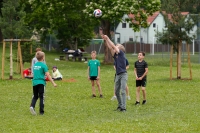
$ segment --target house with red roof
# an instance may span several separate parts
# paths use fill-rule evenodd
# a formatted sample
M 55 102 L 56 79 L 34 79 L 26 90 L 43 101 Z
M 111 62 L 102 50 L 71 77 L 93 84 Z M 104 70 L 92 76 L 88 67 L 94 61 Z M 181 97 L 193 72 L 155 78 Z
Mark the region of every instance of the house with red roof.
M 164 16 L 158 11 L 154 13 L 153 14 L 153 15 L 148 17 L 147 20 L 149 27 L 145 28 L 141 27 L 139 32 L 134 32 L 134 31 L 131 27 L 129 23 L 125 21 L 120 22 L 117 27 L 115 33 L 115 43 L 122 43 L 120 44 L 130 41 L 143 43 L 150 44 L 154 44 L 156 41 L 156 36 L 155 38 L 156 32 L 161 32 L 164 30 L 166 30 L 166 24 L 165 26 Z M 197 27 L 196 25 L 192 31 L 190 31 L 190 35 L 196 35 L 197 33 Z M 130 15 L 124 15 L 122 19 L 123 20 L 125 20 L 127 18 L 134 18 L 134 15 L 132 14 L 128 14 Z M 182 12 L 182 15 L 189 15 L 189 12 Z M 168 14 L 168 16 L 170 19 L 172 15 L 170 14 Z

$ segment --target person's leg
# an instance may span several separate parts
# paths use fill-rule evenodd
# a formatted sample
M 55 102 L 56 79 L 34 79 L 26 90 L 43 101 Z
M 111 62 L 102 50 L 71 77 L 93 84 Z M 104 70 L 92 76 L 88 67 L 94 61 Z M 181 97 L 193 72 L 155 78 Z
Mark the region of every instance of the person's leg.
M 121 85 L 120 80 L 120 76 L 118 75 L 116 75 L 115 84 L 115 93 L 117 98 L 118 104 L 118 108 L 121 109 L 122 107 L 120 106 L 122 106 L 120 93 L 120 89 Z
M 100 84 L 100 80 L 98 80 L 100 79 L 96 80 L 96 82 L 100 96 L 101 98 L 102 96 L 102 92 Z
M 121 92 L 122 100 L 121 98 L 122 102 L 121 100 L 122 104 L 121 108 L 125 110 L 126 110 L 126 88 L 127 82 L 128 76 L 127 78 L 127 73 L 122 73 L 124 74 L 120 74 L 120 78 L 121 76 L 120 80 L 121 84 L 120 89 L 121 87 Z
M 33 87 L 33 94 L 31 103 L 30 108 L 30 113 L 31 111 L 32 115 L 36 115 L 35 109 L 35 105 L 37 101 L 38 97 L 38 92 L 39 88 L 38 90 L 38 85 L 34 86 Z
M 92 92 L 93 96 L 96 96 L 95 88 L 94 84 L 94 80 L 91 80 L 92 88 Z
M 111 100 L 115 100 L 116 99 L 115 88 L 115 83 L 114 86 L 114 93 L 112 98 L 111 99 Z
M 38 97 L 39 89 L 38 90 L 38 85 L 34 86 L 33 87 L 33 94 L 31 104 L 30 106 L 34 108 L 35 108 L 35 105 L 37 101 Z
M 115 88 L 115 81 L 116 75 L 115 73 L 114 80 L 114 93 L 112 98 L 111 99 L 111 100 L 115 100 L 116 99 Z
M 140 86 L 136 87 L 136 102 L 139 102 L 140 100 Z
M 146 91 L 145 87 L 142 87 L 143 96 L 143 100 L 146 100 Z
M 129 93 L 129 89 L 127 84 L 126 86 L 126 91 L 127 99 L 130 100 L 131 100 Z
M 44 96 L 45 86 L 41 84 L 40 84 L 39 88 L 39 92 L 40 104 L 40 114 L 43 115 L 44 113 Z
M 143 79 L 142 82 L 142 90 L 143 96 L 143 100 L 142 104 L 146 104 L 146 79 Z

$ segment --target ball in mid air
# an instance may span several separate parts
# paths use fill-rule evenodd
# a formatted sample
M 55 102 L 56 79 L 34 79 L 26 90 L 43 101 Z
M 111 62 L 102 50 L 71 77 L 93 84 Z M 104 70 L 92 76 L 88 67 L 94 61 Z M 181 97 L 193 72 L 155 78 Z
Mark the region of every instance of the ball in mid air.
M 99 9 L 95 9 L 93 13 L 96 18 L 98 18 L 102 16 L 102 11 Z

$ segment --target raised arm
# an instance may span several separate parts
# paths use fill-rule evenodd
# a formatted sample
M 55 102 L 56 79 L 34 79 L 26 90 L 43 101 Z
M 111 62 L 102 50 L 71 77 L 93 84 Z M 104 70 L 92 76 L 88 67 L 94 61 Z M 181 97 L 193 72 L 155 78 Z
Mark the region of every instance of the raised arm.
M 110 50 L 112 55 L 116 54 L 114 53 L 118 54 L 119 52 L 118 46 L 117 48 L 114 43 L 111 41 L 107 35 L 102 35 L 102 37 L 105 41 L 107 46 L 108 46 Z

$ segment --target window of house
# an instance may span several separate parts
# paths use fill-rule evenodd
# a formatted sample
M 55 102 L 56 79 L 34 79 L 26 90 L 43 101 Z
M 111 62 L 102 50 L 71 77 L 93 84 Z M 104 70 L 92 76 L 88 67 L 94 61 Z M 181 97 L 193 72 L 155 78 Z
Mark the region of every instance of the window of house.
M 129 37 L 129 41 L 133 41 L 133 38 L 131 37 Z
M 117 42 L 120 43 L 120 38 L 117 38 Z
M 126 28 L 126 23 L 122 23 L 122 28 Z
M 156 23 L 153 23 L 153 28 L 156 28 Z

